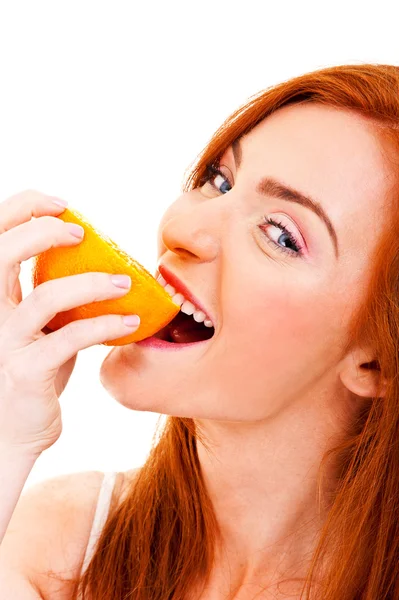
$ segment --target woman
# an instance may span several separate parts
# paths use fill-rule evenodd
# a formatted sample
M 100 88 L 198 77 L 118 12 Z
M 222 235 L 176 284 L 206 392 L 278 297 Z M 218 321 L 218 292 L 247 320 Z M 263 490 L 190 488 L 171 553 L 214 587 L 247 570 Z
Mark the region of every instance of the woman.
M 125 486 L 117 485 L 108 511 L 113 486 L 106 477 L 96 506 L 99 482 L 83 526 L 86 544 L 74 556 L 74 569 L 57 573 L 48 561 L 47 581 L 52 583 L 51 598 L 72 598 L 156 600 L 305 598 L 331 600 L 399 598 L 397 516 L 399 509 L 399 391 L 397 349 L 399 341 L 398 275 L 399 259 L 398 161 L 399 157 L 399 67 L 367 64 L 327 68 L 283 82 L 253 97 L 220 127 L 199 158 L 179 196 L 159 223 L 158 266 L 167 283 L 170 276 L 185 284 L 214 326 L 214 336 L 198 344 L 163 351 L 140 343 L 112 348 L 99 372 L 102 384 L 116 400 L 128 408 L 169 415 L 141 469 L 123 474 Z M 98 318 L 96 328 L 83 321 L 46 336 L 40 330 L 55 312 L 92 300 L 94 284 L 97 299 L 112 295 L 107 274 L 78 276 L 73 286 L 62 279 L 40 286 L 24 301 L 13 286 L 19 270 L 14 265 L 51 245 L 44 232 L 67 244 L 58 231 L 48 197 L 32 193 L 0 204 L 1 247 L 11 257 L 2 269 L 4 315 L 0 336 L 2 343 L 2 468 L 8 483 L 1 512 L 5 529 L 35 459 L 58 439 L 61 432 L 58 398 L 67 382 L 78 350 L 125 333 L 116 315 Z M 49 595 L 42 569 L 31 565 L 13 566 L 14 585 L 31 582 L 18 597 L 29 600 L 28 587 Z M 34 529 L 32 516 L 15 518 L 1 545 L 3 565 L 23 549 L 23 533 L 13 537 L 12 529 Z M 68 509 L 61 498 L 58 525 L 71 545 L 73 535 L 61 522 Z M 29 357 L 44 366 L 31 373 L 25 364 Z M 27 407 L 22 399 L 27 388 L 36 390 Z M 185 341 L 184 332 L 174 331 L 175 340 Z M 34 213 L 37 224 L 23 223 Z M 48 394 L 49 380 L 57 393 Z

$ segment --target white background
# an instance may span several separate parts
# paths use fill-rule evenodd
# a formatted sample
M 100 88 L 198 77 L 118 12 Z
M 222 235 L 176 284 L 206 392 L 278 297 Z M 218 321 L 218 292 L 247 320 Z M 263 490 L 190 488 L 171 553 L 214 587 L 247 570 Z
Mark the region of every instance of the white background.
M 305 72 L 337 64 L 371 62 L 398 64 L 398 15 L 394 13 L 395 2 L 323 2 L 177 1 L 36 1 L 0 0 L 0 200 L 30 187 L 65 199 L 153 273 L 157 261 L 156 232 L 162 213 L 179 194 L 184 173 L 225 118 L 252 95 L 273 84 Z M 101 362 L 111 348 L 98 345 L 80 352 L 73 375 L 61 399 L 64 429 L 60 439 L 38 459 L 24 487 L 61 473 L 89 470 L 126 470 L 144 463 L 159 414 L 133 411 L 119 405 L 102 387 L 98 375 Z M 25 296 L 31 292 L 31 260 L 22 266 L 22 287 Z

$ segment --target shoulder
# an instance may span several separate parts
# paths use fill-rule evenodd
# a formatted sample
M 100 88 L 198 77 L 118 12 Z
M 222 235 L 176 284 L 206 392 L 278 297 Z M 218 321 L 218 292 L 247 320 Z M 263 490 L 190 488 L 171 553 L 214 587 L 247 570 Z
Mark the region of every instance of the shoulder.
M 58 573 L 65 577 L 76 577 L 80 572 L 96 509 L 99 492 L 104 478 L 104 473 L 100 471 L 88 471 L 57 476 L 35 484 L 21 495 L 0 548 L 0 558 L 30 580 L 36 589 L 46 598 L 68 597 L 68 591 L 55 579 L 48 576 L 48 572 Z M 139 469 L 133 469 L 119 474 L 122 482 L 131 482 Z

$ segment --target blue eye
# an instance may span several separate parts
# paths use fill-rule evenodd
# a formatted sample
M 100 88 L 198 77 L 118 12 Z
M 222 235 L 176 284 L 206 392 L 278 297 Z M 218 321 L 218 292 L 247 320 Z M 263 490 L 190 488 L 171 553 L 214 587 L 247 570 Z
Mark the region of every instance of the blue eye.
M 264 223 L 261 228 L 266 226 L 271 225 L 282 230 L 284 233 L 279 236 L 279 239 L 285 235 L 289 242 L 293 247 L 293 249 L 282 247 L 273 241 L 268 239 L 268 243 L 273 244 L 279 251 L 286 252 L 294 256 L 302 256 L 302 248 L 299 244 L 296 239 L 293 235 L 283 224 L 276 221 L 270 217 L 264 217 Z M 287 244 L 287 241 L 283 242 Z
M 298 257 L 303 255 L 302 248 L 292 233 L 281 223 L 269 217 L 264 217 L 264 220 L 260 228 L 267 239 L 267 242 L 275 248 L 284 253 L 288 253 L 292 256 Z M 212 165 L 207 165 L 206 177 L 205 178 L 204 183 L 209 183 L 216 190 L 224 194 L 231 190 L 232 186 L 228 178 L 217 168 Z M 279 239 L 285 236 L 287 240 L 282 243 L 288 243 L 292 245 L 292 249 L 281 246 L 269 238 L 261 228 L 271 225 L 282 230 L 283 234 L 280 235 Z M 227 185 L 231 189 L 226 189 Z M 219 188 L 216 182 L 221 186 Z
M 226 186 L 224 182 L 222 182 L 221 187 L 217 187 L 216 183 L 215 183 L 218 178 L 224 180 L 231 189 L 231 185 L 229 180 L 220 170 L 215 167 L 211 165 L 207 165 L 207 174 L 205 182 L 209 182 L 212 187 L 218 191 L 224 193 L 228 193 L 229 189 L 226 190 Z M 222 189 L 224 186 L 224 190 Z

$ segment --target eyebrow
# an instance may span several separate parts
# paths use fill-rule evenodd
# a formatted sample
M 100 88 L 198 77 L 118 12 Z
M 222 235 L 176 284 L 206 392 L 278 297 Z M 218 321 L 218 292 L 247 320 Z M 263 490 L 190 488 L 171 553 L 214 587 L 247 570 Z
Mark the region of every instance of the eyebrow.
M 263 177 L 256 186 L 256 192 L 262 195 L 277 198 L 298 204 L 314 212 L 322 221 L 326 227 L 334 246 L 336 259 L 339 259 L 339 246 L 336 231 L 329 217 L 319 202 L 291 187 L 286 185 L 279 181 L 271 177 Z M 232 144 L 232 149 L 237 170 L 239 169 L 242 161 L 242 151 L 240 143 L 240 139 L 236 139 Z

